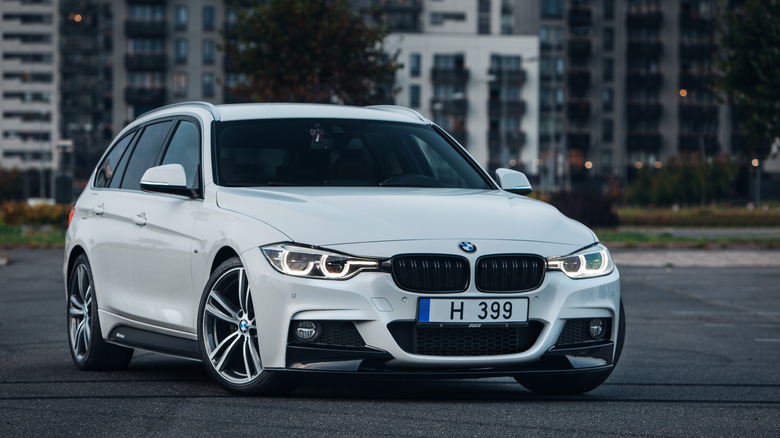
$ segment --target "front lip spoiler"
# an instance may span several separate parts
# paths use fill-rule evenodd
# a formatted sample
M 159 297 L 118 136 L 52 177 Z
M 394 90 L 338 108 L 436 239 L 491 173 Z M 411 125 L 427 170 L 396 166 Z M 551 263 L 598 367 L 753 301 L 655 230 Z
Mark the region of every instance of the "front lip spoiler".
M 394 376 L 405 377 L 463 379 L 475 378 L 516 376 L 532 374 L 565 373 L 574 373 L 609 370 L 614 367 L 613 359 L 614 342 L 606 342 L 598 345 L 583 345 L 566 348 L 552 348 L 537 361 L 530 363 L 499 367 L 459 368 L 411 368 L 392 366 L 385 364 L 394 357 L 386 351 L 368 347 L 344 347 L 288 345 L 287 353 L 288 363 L 286 369 L 273 369 L 274 372 L 343 375 Z

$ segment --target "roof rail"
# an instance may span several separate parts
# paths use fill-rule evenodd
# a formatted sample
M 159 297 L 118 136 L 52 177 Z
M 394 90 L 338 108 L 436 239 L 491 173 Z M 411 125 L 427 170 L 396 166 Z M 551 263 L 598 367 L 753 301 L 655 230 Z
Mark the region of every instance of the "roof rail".
M 418 112 L 412 109 L 405 107 L 397 105 L 374 105 L 366 107 L 369 108 L 388 111 L 400 114 L 403 114 L 417 118 L 427 124 L 431 124 L 430 120 L 427 119 Z
M 211 113 L 215 120 L 220 120 L 219 112 L 216 106 L 208 102 L 200 101 L 188 101 L 186 102 L 180 102 L 167 105 L 151 110 L 140 115 L 138 118 L 140 118 L 165 109 L 173 108 L 183 106 L 199 106 L 204 108 Z

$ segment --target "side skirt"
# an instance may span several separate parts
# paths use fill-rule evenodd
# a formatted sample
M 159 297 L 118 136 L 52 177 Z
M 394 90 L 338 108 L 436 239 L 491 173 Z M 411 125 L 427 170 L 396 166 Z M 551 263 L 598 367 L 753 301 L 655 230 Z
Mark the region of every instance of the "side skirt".
M 130 327 L 124 326 L 116 326 L 109 335 L 108 341 L 120 345 L 128 347 L 142 349 L 194 359 L 201 359 L 200 352 L 197 341 L 175 337 Z

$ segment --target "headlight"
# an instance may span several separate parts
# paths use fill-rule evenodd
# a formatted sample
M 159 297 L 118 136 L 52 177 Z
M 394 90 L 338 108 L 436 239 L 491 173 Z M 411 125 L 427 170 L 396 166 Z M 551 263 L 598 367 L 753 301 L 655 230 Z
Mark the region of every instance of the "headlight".
M 380 261 L 371 259 L 361 258 L 319 249 L 291 244 L 275 244 L 261 248 L 264 254 L 274 268 L 281 273 L 298 277 L 341 280 L 350 278 L 365 270 L 378 270 Z
M 547 259 L 547 266 L 549 270 L 560 270 L 569 277 L 577 279 L 594 277 L 606 275 L 612 272 L 614 268 L 613 262 L 606 247 L 600 244 L 598 244 L 567 256 L 557 257 L 552 257 Z

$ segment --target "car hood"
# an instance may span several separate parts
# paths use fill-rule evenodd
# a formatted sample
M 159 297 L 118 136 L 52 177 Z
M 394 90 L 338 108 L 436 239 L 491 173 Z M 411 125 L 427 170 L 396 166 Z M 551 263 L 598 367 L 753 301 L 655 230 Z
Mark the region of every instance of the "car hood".
M 566 217 L 553 207 L 543 202 L 497 190 L 481 190 L 426 188 L 305 187 L 275 188 L 220 188 L 217 193 L 217 203 L 220 208 L 253 217 L 279 230 L 295 242 L 319 246 L 328 246 L 358 243 L 410 240 L 468 239 L 516 240 L 564 244 L 579 248 L 593 243 L 596 239 L 594 234 L 585 226 Z

